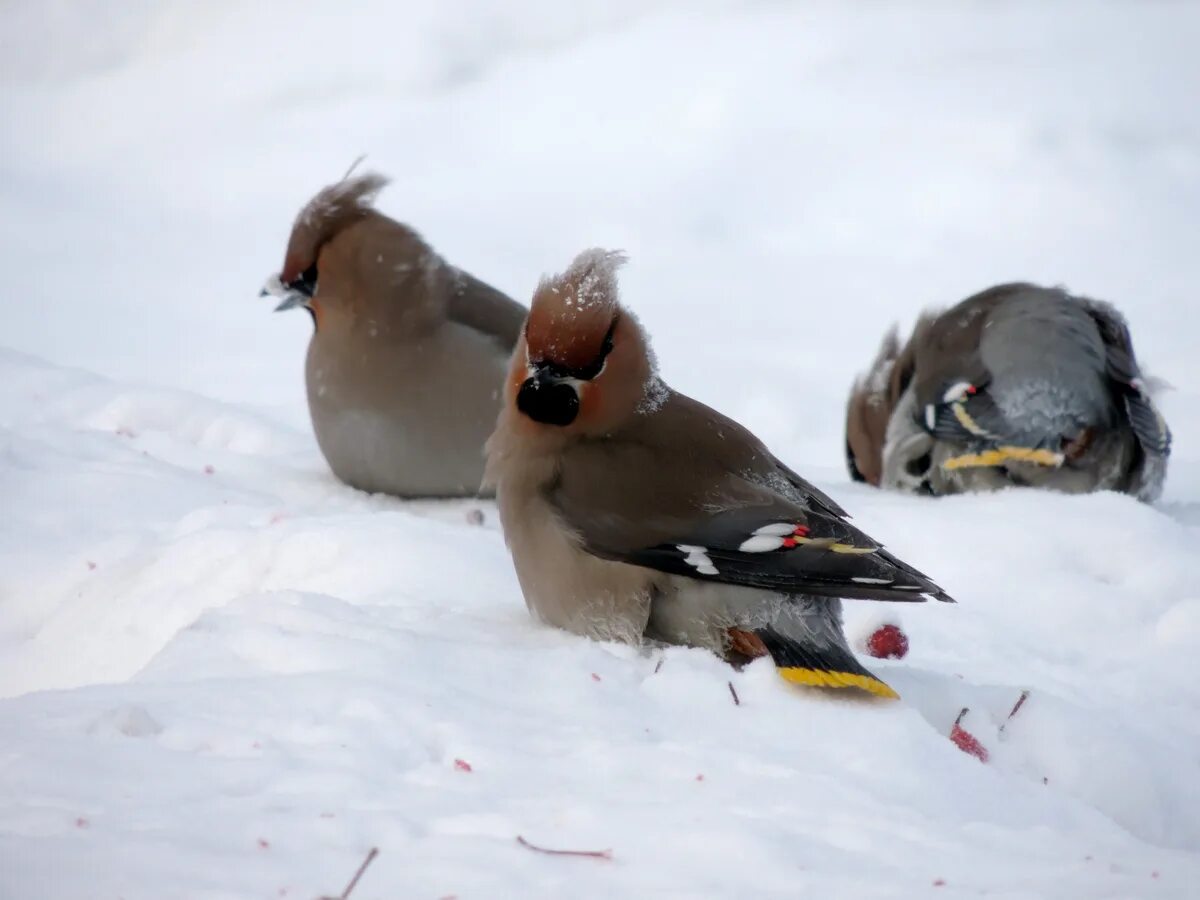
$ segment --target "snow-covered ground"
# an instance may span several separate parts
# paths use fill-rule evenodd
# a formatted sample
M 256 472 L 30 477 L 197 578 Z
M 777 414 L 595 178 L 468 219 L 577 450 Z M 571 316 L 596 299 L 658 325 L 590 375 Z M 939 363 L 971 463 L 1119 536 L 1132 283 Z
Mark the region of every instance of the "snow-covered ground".
M 460 897 L 1193 897 L 1200 877 L 1200 374 L 1194 326 L 1200 311 L 1200 5 L 1185 2 L 816 4 L 461 2 L 390 4 L 8 0 L 0 19 L 0 505 L 0 898 L 307 898 L 340 893 L 370 847 L 381 849 L 352 898 Z M 860 525 L 939 580 L 961 603 L 903 609 L 910 656 L 873 665 L 904 697 L 892 704 L 789 688 L 762 661 L 737 674 L 702 651 L 641 652 L 552 632 L 528 619 L 490 504 L 404 503 L 343 488 L 326 471 L 307 426 L 301 373 L 308 319 L 272 315 L 256 289 L 278 264 L 295 209 L 359 155 L 396 179 L 380 205 L 419 227 L 446 256 L 520 298 L 585 245 L 626 248 L 625 295 L 653 336 L 667 380 L 740 419 L 852 511 Z M 1165 495 L 1153 508 L 1118 495 L 1067 497 L 1018 492 L 929 502 L 850 485 L 841 465 L 842 401 L 886 323 L 1014 277 L 1059 284 L 1116 302 L 1129 316 L 1144 364 L 1175 387 L 1161 402 L 1177 438 Z M 961 708 L 991 757 L 983 764 L 946 739 Z M 849 628 L 861 638 L 887 609 L 863 602 L 849 606 Z M 517 843 L 517 835 L 546 848 L 611 851 L 611 859 L 545 856 Z M 999 732 L 1022 689 L 1030 700 Z

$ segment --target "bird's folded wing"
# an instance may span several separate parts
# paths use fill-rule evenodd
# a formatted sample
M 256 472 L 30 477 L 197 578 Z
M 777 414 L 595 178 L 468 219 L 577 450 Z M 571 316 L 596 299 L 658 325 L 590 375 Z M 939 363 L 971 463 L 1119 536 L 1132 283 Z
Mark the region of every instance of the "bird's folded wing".
M 584 548 L 594 555 L 678 575 L 787 593 L 901 601 L 952 600 L 944 591 L 920 572 L 902 562 L 825 505 L 837 505 L 818 493 L 809 502 L 803 495 L 804 480 L 777 487 L 753 473 L 726 472 L 693 460 L 689 466 L 674 466 L 646 445 L 601 445 L 575 453 L 549 498 L 568 527 L 578 534 Z
M 1066 455 L 1057 447 L 1049 447 L 1038 441 L 1031 441 L 1027 434 L 1010 422 L 988 393 L 986 380 L 982 379 L 972 382 L 964 378 L 951 383 L 940 396 L 929 399 L 918 412 L 921 427 L 936 439 L 968 448 L 961 453 L 942 462 L 942 467 L 950 469 L 1000 465 L 1010 462 L 1026 462 L 1052 467 L 1063 465 Z
M 449 274 L 452 281 L 449 297 L 447 314 L 450 319 L 491 337 L 504 349 L 510 349 L 518 340 L 527 312 L 524 307 L 501 292 L 464 271 L 452 267 Z

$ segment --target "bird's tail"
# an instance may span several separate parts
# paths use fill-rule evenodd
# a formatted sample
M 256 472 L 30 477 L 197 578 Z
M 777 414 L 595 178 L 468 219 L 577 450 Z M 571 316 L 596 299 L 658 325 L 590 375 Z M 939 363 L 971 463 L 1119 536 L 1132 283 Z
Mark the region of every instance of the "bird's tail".
M 781 677 L 792 683 L 827 688 L 857 688 L 877 696 L 893 699 L 900 698 L 897 692 L 862 666 L 848 648 L 832 643 L 805 643 L 786 636 L 771 628 L 763 628 L 755 632 L 767 649 L 774 662 Z

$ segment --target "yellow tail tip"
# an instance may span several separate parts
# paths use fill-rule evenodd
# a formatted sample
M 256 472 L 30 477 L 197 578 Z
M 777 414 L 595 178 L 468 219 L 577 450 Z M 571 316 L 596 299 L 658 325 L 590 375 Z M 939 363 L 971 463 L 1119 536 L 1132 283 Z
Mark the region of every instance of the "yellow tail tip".
M 899 699 L 899 694 L 887 684 L 872 676 L 841 672 L 825 671 L 799 667 L 780 667 L 778 671 L 781 677 L 791 683 L 807 686 L 827 688 L 858 688 L 874 695 L 890 699 Z

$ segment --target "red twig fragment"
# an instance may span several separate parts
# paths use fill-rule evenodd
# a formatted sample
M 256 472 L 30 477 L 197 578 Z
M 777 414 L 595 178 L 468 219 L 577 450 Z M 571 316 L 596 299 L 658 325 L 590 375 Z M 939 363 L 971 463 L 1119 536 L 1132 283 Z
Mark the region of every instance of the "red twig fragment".
M 990 755 L 985 746 L 972 734 L 964 728 L 960 724 L 968 712 L 968 708 L 964 707 L 955 720 L 950 735 L 951 741 L 962 751 L 977 758 L 982 762 L 986 763 Z
M 740 699 L 733 684 L 730 680 L 727 684 L 735 705 L 740 706 Z
M 473 771 L 473 769 L 470 763 L 460 758 L 456 758 L 454 761 L 454 765 L 455 769 L 461 771 L 469 773 Z
M 551 849 L 538 846 L 528 841 L 519 834 L 516 839 L 519 844 L 533 851 L 550 855 L 593 858 L 607 860 L 613 860 L 613 853 L 611 849 L 599 850 L 571 850 Z
M 1022 707 L 1028 698 L 1030 693 L 1029 689 L 1024 689 L 1004 722 L 999 726 L 999 733 L 1003 734 L 1007 725 Z
M 352 892 L 370 864 L 379 853 L 379 849 L 373 847 L 369 851 L 356 872 L 341 894 L 336 897 L 327 895 L 323 896 L 318 900 L 348 900 Z

